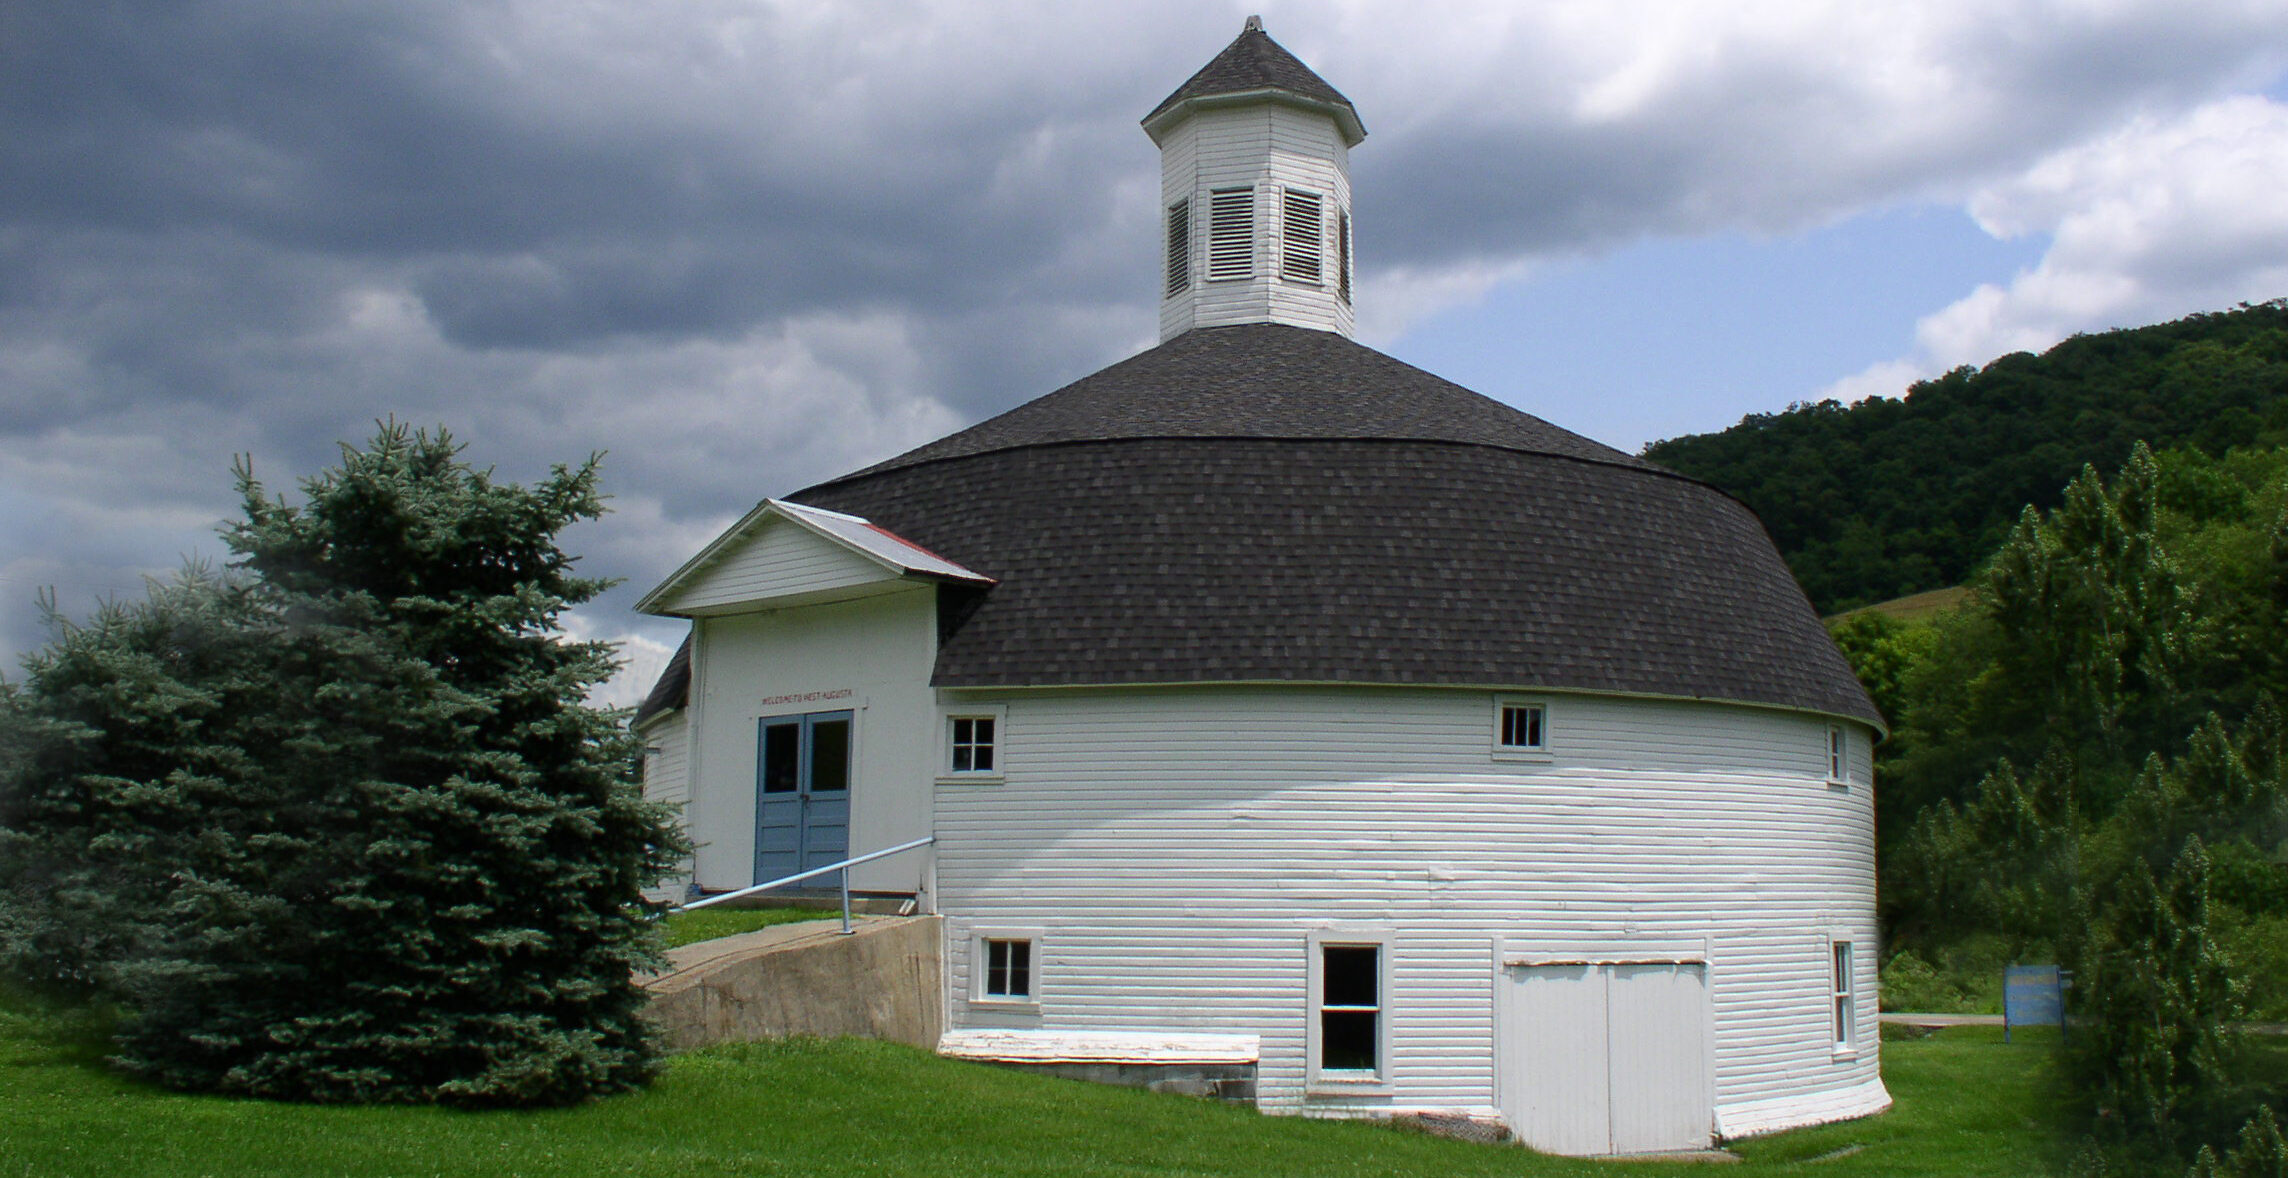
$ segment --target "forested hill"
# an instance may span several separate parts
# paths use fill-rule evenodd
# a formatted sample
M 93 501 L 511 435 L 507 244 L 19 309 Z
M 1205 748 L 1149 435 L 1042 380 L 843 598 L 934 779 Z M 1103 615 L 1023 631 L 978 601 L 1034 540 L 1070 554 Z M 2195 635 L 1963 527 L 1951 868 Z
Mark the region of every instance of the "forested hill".
M 2021 352 L 1913 385 L 1904 399 L 1872 398 L 1846 408 L 1832 400 L 1749 417 L 1728 430 L 1655 442 L 1645 456 L 1731 492 L 1758 513 L 1816 606 L 1825 613 L 1961 582 L 1997 547 L 2025 504 L 2054 507 L 2063 488 L 2085 464 L 2114 471 L 2140 439 L 2158 449 L 2185 443 L 2215 454 L 2236 445 L 2288 445 L 2288 299 L 2151 326 L 2073 337 L 2039 356 Z

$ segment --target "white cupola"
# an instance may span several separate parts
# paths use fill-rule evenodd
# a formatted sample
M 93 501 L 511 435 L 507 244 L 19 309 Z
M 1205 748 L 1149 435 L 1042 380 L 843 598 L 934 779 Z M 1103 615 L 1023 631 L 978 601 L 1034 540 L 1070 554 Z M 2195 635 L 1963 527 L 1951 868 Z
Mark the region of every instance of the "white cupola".
M 1348 153 L 1366 134 L 1350 102 L 1264 32 L 1259 17 L 1250 16 L 1240 36 L 1141 122 L 1163 154 L 1161 341 L 1198 327 L 1274 323 L 1353 334 L 1351 213 Z

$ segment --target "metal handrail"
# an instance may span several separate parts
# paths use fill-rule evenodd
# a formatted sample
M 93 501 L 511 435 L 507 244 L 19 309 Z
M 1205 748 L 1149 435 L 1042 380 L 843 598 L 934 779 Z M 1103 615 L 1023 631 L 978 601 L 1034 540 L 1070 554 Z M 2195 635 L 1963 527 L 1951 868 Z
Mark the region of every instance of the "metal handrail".
M 670 913 L 688 911 L 740 898 L 792 884 L 831 872 L 840 871 L 841 917 L 843 935 L 852 932 L 850 903 L 849 868 L 934 843 L 934 834 L 895 846 L 749 887 L 719 894 L 671 908 Z

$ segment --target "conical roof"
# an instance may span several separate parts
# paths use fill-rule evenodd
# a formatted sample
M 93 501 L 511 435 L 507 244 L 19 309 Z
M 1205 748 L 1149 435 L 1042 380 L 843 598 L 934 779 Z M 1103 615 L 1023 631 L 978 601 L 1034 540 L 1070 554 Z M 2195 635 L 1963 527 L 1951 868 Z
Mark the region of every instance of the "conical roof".
M 1188 103 L 1231 95 L 1277 91 L 1337 110 L 1353 145 L 1365 135 L 1352 103 L 1310 68 L 1265 33 L 1258 17 L 1250 17 L 1238 38 L 1151 111 L 1142 122 L 1150 129 L 1164 115 Z
M 943 459 L 1039 444 L 1145 438 L 1253 438 L 1419 440 L 1485 445 L 1651 469 L 1653 464 L 1565 430 L 1335 333 L 1273 323 L 1195 329 L 977 425 L 855 473 L 862 475 Z
M 942 588 L 935 686 L 961 688 L 1285 682 L 1576 691 L 1732 701 L 1883 722 L 1752 513 L 1718 490 L 1541 421 L 1332 333 L 1274 325 L 1198 329 L 977 426 L 787 498 L 859 516 L 999 582 L 989 589 Z

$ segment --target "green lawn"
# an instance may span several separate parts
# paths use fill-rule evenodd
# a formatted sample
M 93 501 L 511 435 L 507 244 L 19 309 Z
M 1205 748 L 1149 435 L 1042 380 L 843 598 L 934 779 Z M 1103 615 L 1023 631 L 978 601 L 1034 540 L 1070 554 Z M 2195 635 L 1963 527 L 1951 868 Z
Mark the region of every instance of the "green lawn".
M 839 918 L 839 909 L 777 908 L 743 908 L 711 907 L 667 915 L 661 922 L 665 947 L 670 949 L 693 943 L 730 936 L 780 924 Z
M 1468 1145 L 1365 1124 L 1277 1118 L 1203 1101 L 1017 1074 L 875 1042 L 798 1040 L 712 1049 L 676 1058 L 652 1090 L 568 1110 L 473 1114 L 433 1108 L 304 1107 L 166 1093 L 121 1079 L 101 1067 L 100 1027 L 85 1014 L 0 1002 L 0 1175 L 570 1175 L 918 1175 L 964 1174 L 1209 1176 L 1677 1174 L 1676 1163 L 1625 1165 L 1542 1158 L 1514 1148 Z M 2005 1047 L 1991 1030 L 1965 1027 L 1922 1041 L 1885 1043 L 1887 1073 L 1899 1109 L 1880 1118 L 1740 1144 L 1749 1164 L 1717 1173 L 2028 1175 L 2053 1169 L 2057 1137 L 2041 1122 L 2050 1046 L 2022 1041 Z

